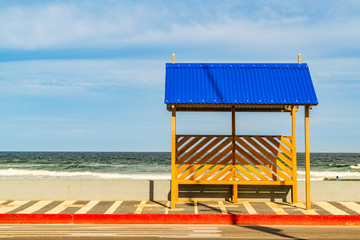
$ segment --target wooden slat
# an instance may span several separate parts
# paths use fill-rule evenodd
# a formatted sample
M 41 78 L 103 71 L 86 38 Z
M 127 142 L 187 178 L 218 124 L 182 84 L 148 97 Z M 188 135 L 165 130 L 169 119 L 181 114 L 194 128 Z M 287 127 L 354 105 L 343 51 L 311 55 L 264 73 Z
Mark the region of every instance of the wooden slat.
M 246 166 L 246 168 L 247 168 L 259 178 L 264 181 L 268 181 L 269 179 L 264 176 L 261 171 L 256 168 L 244 160 L 241 156 L 236 153 L 235 154 L 235 159 L 239 161 L 241 165 Z M 240 147 L 236 146 L 234 147 L 237 149 Z
M 192 170 L 195 170 L 194 172 L 196 172 L 190 177 L 194 177 L 196 179 L 199 177 L 212 167 L 219 161 L 232 151 L 232 147 L 230 144 L 225 150 L 221 152 L 213 159 L 208 163 L 206 164 L 201 168 L 196 171 L 196 169 L 196 168 Z M 230 155 L 226 158 L 231 158 L 231 155 Z M 183 177 L 181 175 L 181 177 L 179 179 Z
M 237 151 L 247 159 L 254 164 L 270 178 L 272 177 L 273 173 L 267 168 L 263 165 L 268 165 L 269 167 L 273 165 L 273 164 L 266 159 L 263 160 L 265 161 L 262 161 L 252 156 L 244 150 L 237 145 L 236 146 Z M 245 147 L 249 152 L 252 151 L 251 147 L 244 142 L 245 143 L 243 147 Z
M 193 174 L 197 177 L 202 174 L 207 170 L 215 165 L 215 163 L 223 158 L 228 152 L 223 152 L 221 153 L 213 159 L 214 161 L 215 162 L 204 164 L 206 163 L 199 165 L 201 164 L 195 164 L 193 165 L 189 168 L 182 172 L 179 172 L 177 176 L 178 179 L 182 180 Z
M 269 179 L 264 176 L 261 171 L 260 171 L 250 164 L 244 160 L 241 156 L 236 153 L 235 154 L 235 158 L 241 165 L 244 169 L 247 169 L 252 173 L 259 178 L 264 181 L 268 181 Z M 240 164 L 236 164 L 237 167 Z M 238 147 L 239 146 L 236 146 L 236 150 Z
M 183 137 L 188 136 L 193 137 L 197 136 L 202 137 L 231 137 L 231 135 L 192 135 L 184 134 L 180 134 L 176 136 Z M 283 135 L 279 135 L 277 136 L 281 136 Z
M 291 150 L 290 151 L 292 150 L 292 146 L 291 141 L 289 141 L 286 137 L 282 136 L 279 140 L 285 145 L 286 145 L 287 148 Z
M 206 162 L 207 161 L 217 153 L 222 150 L 225 146 L 231 142 L 231 140 L 232 139 L 228 138 L 209 152 L 205 152 L 205 150 L 204 148 L 204 151 L 201 151 L 201 153 L 207 153 L 203 158 L 199 160 L 198 164 L 201 164 Z M 219 137 L 219 141 L 216 140 L 210 143 L 209 145 L 214 146 L 219 142 L 223 139 L 222 138 L 220 139 Z M 199 158 L 201 158 L 202 157 L 197 155 L 192 158 L 193 160 L 194 158 L 194 162 Z M 178 165 L 183 164 L 180 162 L 178 162 Z M 206 148 L 208 150 L 212 149 L 211 148 L 210 146 L 210 148 Z M 191 163 L 188 164 L 192 165 Z M 200 153 L 200 152 L 198 153 L 199 155 Z
M 225 177 L 220 180 L 223 181 L 227 181 L 233 178 L 234 176 L 234 172 L 232 171 L 230 171 Z M 230 167 L 233 168 L 233 166 Z
M 210 178 L 213 175 L 220 169 L 225 165 L 232 160 L 232 155 L 228 155 L 227 157 L 222 160 L 222 161 L 215 165 L 213 164 L 208 164 L 208 167 L 209 165 L 211 169 L 202 176 L 199 175 L 199 176 L 194 178 L 191 175 L 190 179 L 195 180 L 195 179 L 200 180 L 206 180 Z M 200 179 L 199 177 L 200 176 Z
M 256 159 L 249 154 L 245 151 L 239 147 L 236 147 L 236 150 L 247 159 L 253 163 L 264 173 L 271 179 L 273 175 L 273 173 L 267 168 L 264 165 L 263 166 L 261 161 Z M 270 164 L 272 163 L 268 162 L 267 161 L 268 165 L 272 165 Z
M 237 138 L 236 140 L 239 145 L 243 147 L 248 151 L 254 155 L 254 157 L 242 150 L 241 148 L 239 149 L 238 150 L 250 159 L 258 162 L 261 164 L 268 165 L 269 168 L 275 165 L 267 159 L 262 156 L 257 152 L 246 142 L 240 138 Z M 270 179 L 272 175 L 272 174 L 271 170 L 269 174 Z M 271 176 L 270 174 L 271 172 Z
M 238 181 L 248 181 L 235 170 L 235 178 L 239 179 L 235 181 L 237 182 L 235 183 L 238 183 Z
M 213 180 L 209 178 L 213 176 L 212 175 L 216 174 L 216 172 L 220 170 L 222 168 L 232 160 L 232 155 L 228 155 L 227 157 L 222 160 L 222 161 L 215 165 L 212 166 L 215 166 L 211 168 L 211 169 L 198 179 L 199 180 Z M 194 178 L 193 180 L 195 180 Z
M 291 152 L 280 143 L 277 141 L 272 137 L 266 137 L 267 141 L 268 140 L 283 153 L 287 155 L 287 157 L 291 158 L 292 154 L 291 156 Z
M 201 164 L 205 162 L 210 158 L 206 159 L 202 158 L 200 161 L 201 156 L 202 157 L 209 154 L 211 154 L 207 152 L 224 139 L 224 138 L 222 135 L 221 137 L 217 137 L 214 141 L 211 142 L 199 152 L 195 154 L 196 155 L 192 157 L 191 162 L 184 163 L 180 168 L 179 166 L 179 171 L 183 171 L 194 163 L 196 162 L 201 165 Z M 200 160 L 199 161 L 199 162 L 196 161 Z
M 291 153 L 291 143 L 283 136 L 279 137 L 275 137 L 274 139 L 276 140 L 277 139 L 283 147 L 285 147 L 286 150 Z
M 180 151 L 181 146 L 191 138 L 191 136 L 180 136 L 183 137 L 180 141 L 178 141 L 176 146 L 178 151 L 179 149 Z
M 179 167 L 178 168 L 178 173 L 181 173 L 196 162 L 200 166 L 208 160 L 205 157 L 198 162 L 197 161 L 206 154 L 211 154 L 207 152 L 224 139 L 224 138 L 222 135 L 221 137 L 217 137 L 215 140 L 210 143 L 193 157 L 190 162 L 185 163 Z M 180 163 L 176 163 L 179 165 L 180 165 Z
M 220 152 L 220 154 L 219 154 L 207 164 L 214 164 L 221 159 L 221 157 L 225 156 L 228 152 L 229 151 L 231 151 L 232 147 L 231 145 L 226 148 L 222 153 L 221 150 L 225 147 L 231 142 L 231 138 L 228 138 L 209 153 L 202 159 L 196 164 L 192 166 L 191 167 L 189 170 L 186 170 L 186 172 L 189 171 L 190 170 L 194 172 L 195 172 L 201 163 L 201 165 L 210 159 L 215 155 Z M 198 172 L 204 170 L 205 166 L 198 170 Z M 178 172 L 179 175 L 182 172 Z
M 192 140 L 187 143 L 184 147 L 177 151 L 177 155 L 178 157 L 180 156 L 186 151 L 195 145 L 195 143 L 196 143 L 200 140 L 201 140 L 202 137 L 196 136 L 192 139 Z
M 257 158 L 262 161 L 266 163 L 270 163 L 269 161 L 253 149 L 246 143 L 240 138 L 236 138 L 236 140 L 239 144 L 243 146 Z M 279 161 L 274 161 L 277 162 L 277 166 L 275 167 L 279 167 L 280 171 L 278 172 L 276 172 L 279 176 L 285 180 L 289 179 L 290 180 L 288 176 L 282 173 L 281 168 L 284 168 L 291 172 L 291 170 L 290 170 L 286 167 Z M 276 159 L 275 157 L 270 154 L 266 151 L 265 150 L 263 154 L 270 159 L 272 158 Z M 274 166 L 276 165 L 272 164 L 270 165 Z M 292 175 L 290 174 L 289 174 L 290 176 Z M 285 171 L 284 169 L 283 171 Z M 264 154 L 265 153 L 267 154 Z
M 197 151 L 205 145 L 211 140 L 214 138 L 207 137 L 207 138 L 202 139 L 201 141 L 197 143 L 197 145 L 193 147 L 190 151 L 186 152 L 186 154 L 185 154 L 179 158 L 178 159 L 177 164 L 180 163 L 184 162 L 193 155 Z
M 291 168 L 292 168 L 292 161 L 291 161 L 279 151 L 274 147 L 262 138 L 260 138 L 256 137 L 256 138 L 265 148 L 269 150 L 275 155 L 282 161 L 286 164 Z
M 258 181 L 258 179 L 249 172 L 241 165 L 235 165 L 236 170 L 237 170 L 243 174 L 244 175 L 251 180 L 256 181 Z
M 229 165 L 220 170 L 215 176 L 210 179 L 213 181 L 219 181 L 219 179 L 225 175 L 225 177 L 228 173 L 229 175 L 229 171 L 231 173 L 232 168 L 232 164 Z M 229 159 L 232 160 L 232 159 L 233 158 Z
M 240 180 L 235 182 L 238 185 L 288 185 L 292 186 L 294 184 L 293 181 L 256 181 Z M 234 183 L 234 181 L 221 181 L 221 183 L 218 182 L 220 181 L 196 180 L 176 180 L 177 184 L 197 184 L 195 185 L 201 184 L 205 184 L 210 185 L 214 184 L 233 185 Z
M 270 153 L 269 155 L 268 149 L 264 149 L 265 145 L 264 147 L 260 145 L 252 139 L 249 137 L 247 137 L 243 138 L 247 141 L 258 150 L 263 154 L 270 159 L 275 157 L 271 155 Z M 288 166 L 289 164 L 289 171 L 288 173 L 285 169 L 284 171 L 285 171 L 289 174 L 291 173 L 292 175 L 291 168 L 291 163 L 287 158 L 286 160 L 284 159 L 286 161 L 284 161 Z
M 290 176 L 292 176 L 292 169 L 290 169 L 279 161 L 276 161 L 276 165 L 275 166 L 281 171 L 285 172 Z M 262 147 L 254 142 L 254 143 L 259 151 L 263 154 L 269 159 L 274 158 L 267 150 L 262 148 Z M 285 175 L 282 175 L 281 177 L 284 179 L 289 179 L 289 177 Z M 280 172 L 277 171 L 276 173 L 280 176 Z
M 222 149 L 229 143 L 229 139 L 227 139 L 227 140 L 223 142 L 214 149 L 209 153 L 202 159 L 197 163 L 192 165 L 190 168 L 186 169 L 185 172 L 192 171 L 190 172 L 202 171 L 205 166 L 204 167 L 205 162 L 206 162 L 210 159 L 215 155 L 220 152 L 215 158 L 211 160 L 208 164 L 214 164 L 216 163 L 230 151 L 231 151 L 232 146 L 231 145 L 229 146 L 224 150 Z M 183 171 L 178 171 L 177 174 L 180 175 Z
M 207 164 L 203 165 L 203 167 L 193 174 L 190 178 L 197 179 L 200 177 L 200 179 L 202 179 L 206 177 L 210 177 L 212 175 L 223 166 L 220 165 L 224 165 L 229 162 L 232 158 L 232 156 L 231 155 L 225 156 L 231 152 L 232 151 L 228 148 L 232 147 L 230 145 L 227 149 L 217 156 L 216 162 L 210 162 Z M 222 160 L 218 163 L 216 163 L 220 160 Z
M 177 135 L 176 180 L 177 184 L 185 182 L 189 184 L 192 182 L 211 184 L 225 184 L 230 183 L 236 180 L 236 184 L 241 184 L 241 182 L 252 184 L 256 182 L 262 184 L 268 184 L 272 182 L 277 182 L 273 185 L 292 185 L 292 180 L 293 176 L 292 165 L 293 147 L 292 136 L 283 135 L 270 136 L 254 135 L 246 135 L 233 137 L 230 135 Z M 272 178 L 274 174 L 270 169 L 273 165 L 276 170 L 276 174 L 280 177 L 274 180 Z

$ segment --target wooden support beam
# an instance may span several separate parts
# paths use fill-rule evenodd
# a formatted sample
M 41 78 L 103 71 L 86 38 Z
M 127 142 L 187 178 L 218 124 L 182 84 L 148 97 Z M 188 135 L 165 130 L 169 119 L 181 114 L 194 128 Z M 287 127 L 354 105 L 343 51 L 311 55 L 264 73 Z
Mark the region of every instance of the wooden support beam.
M 310 147 L 309 128 L 309 106 L 305 106 L 305 160 L 306 180 L 306 209 L 309 210 L 311 209 L 310 194 Z
M 235 184 L 233 186 L 233 194 L 232 192 L 233 196 L 233 200 L 232 198 L 233 202 L 233 203 L 237 203 L 238 200 L 237 199 L 238 195 L 237 197 L 238 191 L 238 186 L 239 185 Z
M 235 120 L 235 107 L 233 104 L 232 109 L 232 134 L 234 137 L 236 133 L 236 129 L 235 126 L 236 128 L 235 122 L 236 118 Z
M 236 169 L 235 164 L 236 166 L 235 153 L 235 142 L 236 128 L 235 119 L 236 121 L 235 114 L 235 105 L 232 105 L 232 142 L 232 162 L 233 170 L 232 168 L 233 174 L 233 181 L 236 181 Z M 233 186 L 232 199 L 232 200 L 235 204 L 237 201 L 237 186 L 235 183 Z
M 176 156 L 177 158 L 176 150 L 177 152 L 176 143 L 176 109 L 175 105 L 172 105 L 172 141 L 171 160 L 171 208 L 174 209 L 177 196 L 178 195 L 177 192 L 176 171 Z
M 297 107 L 295 106 L 294 105 L 291 112 L 292 118 L 292 138 L 291 142 L 292 162 L 292 168 L 293 174 L 292 179 L 294 183 L 294 184 L 292 187 L 292 199 L 293 203 L 296 203 L 297 201 L 297 159 L 296 140 L 296 115 Z

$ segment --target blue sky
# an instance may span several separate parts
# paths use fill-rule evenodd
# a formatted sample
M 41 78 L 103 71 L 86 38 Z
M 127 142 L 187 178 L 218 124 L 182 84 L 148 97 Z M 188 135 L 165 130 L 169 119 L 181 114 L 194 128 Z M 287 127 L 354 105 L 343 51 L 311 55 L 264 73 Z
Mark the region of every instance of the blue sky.
M 0 151 L 20 150 L 27 151 L 170 151 L 170 114 L 165 110 L 164 97 L 165 62 L 171 62 L 171 54 L 176 53 L 176 62 L 296 62 L 298 53 L 302 53 L 303 61 L 309 65 L 320 104 L 311 111 L 311 150 L 315 152 L 360 152 L 360 40 L 360 3 L 356 1 L 114 1 L 0 1 Z M 290 115 L 283 113 L 237 113 L 237 133 L 242 134 L 290 134 Z M 230 134 L 230 115 L 225 113 L 179 113 L 178 118 L 178 133 Z M 303 109 L 298 111 L 298 151 L 303 151 Z

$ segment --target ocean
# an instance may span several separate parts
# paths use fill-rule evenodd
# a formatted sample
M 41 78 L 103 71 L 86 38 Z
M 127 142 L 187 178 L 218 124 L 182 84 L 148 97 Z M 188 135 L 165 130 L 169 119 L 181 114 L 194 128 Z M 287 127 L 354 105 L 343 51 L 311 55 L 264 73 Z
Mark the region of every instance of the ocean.
M 171 154 L 168 152 L 0 152 L 0 179 L 154 179 L 170 179 Z M 340 179 L 360 179 L 360 153 L 311 153 L 311 180 L 324 180 L 324 178 L 334 178 L 338 175 Z M 303 181 L 305 173 L 305 157 L 304 153 L 298 153 L 298 179 Z

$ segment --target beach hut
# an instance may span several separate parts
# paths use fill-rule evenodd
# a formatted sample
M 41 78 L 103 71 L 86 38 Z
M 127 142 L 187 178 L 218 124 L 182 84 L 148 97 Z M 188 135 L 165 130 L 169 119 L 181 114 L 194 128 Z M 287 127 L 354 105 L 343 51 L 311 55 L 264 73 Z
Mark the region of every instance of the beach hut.
M 180 184 L 219 184 L 232 186 L 232 201 L 237 203 L 238 195 L 238 185 L 286 185 L 291 187 L 292 201 L 297 203 L 296 118 L 296 114 L 299 107 L 304 106 L 305 112 L 305 127 L 306 195 L 306 207 L 310 210 L 310 171 L 309 110 L 318 103 L 308 65 L 301 62 L 301 55 L 299 54 L 298 63 L 184 63 L 176 63 L 174 54 L 172 63 L 166 63 L 165 103 L 168 111 L 172 112 L 171 184 L 171 208 L 175 208 L 175 203 L 178 199 L 178 188 Z M 232 135 L 180 135 L 176 133 L 176 113 L 189 111 L 196 112 L 231 112 L 232 126 Z M 235 112 L 285 112 L 290 113 L 292 125 L 292 133 L 288 135 L 239 135 L 235 130 Z

